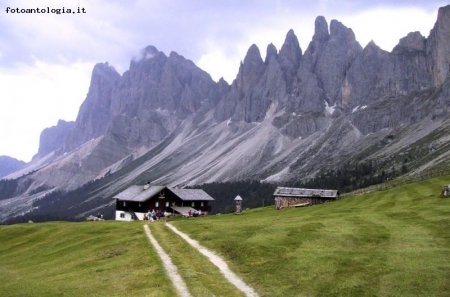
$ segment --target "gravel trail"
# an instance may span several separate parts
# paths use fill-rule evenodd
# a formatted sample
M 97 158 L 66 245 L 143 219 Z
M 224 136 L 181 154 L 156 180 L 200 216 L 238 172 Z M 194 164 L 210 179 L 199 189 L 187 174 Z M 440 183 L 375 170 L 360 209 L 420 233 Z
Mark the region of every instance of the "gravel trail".
M 177 229 L 169 223 L 165 224 L 174 232 L 180 236 L 193 247 L 197 249 L 201 253 L 205 256 L 215 265 L 220 269 L 221 273 L 225 276 L 227 280 L 231 283 L 238 289 L 248 296 L 251 297 L 256 297 L 259 295 L 251 287 L 246 284 L 235 274 L 229 269 L 225 261 L 220 257 L 211 251 L 200 245 L 199 243 Z
M 147 236 L 150 242 L 163 262 L 163 264 L 173 284 L 180 296 L 185 297 L 191 297 L 186 285 L 181 277 L 178 273 L 177 267 L 173 264 L 170 258 L 166 252 L 162 248 L 157 241 L 152 235 L 148 226 L 149 225 L 144 225 L 144 229 Z

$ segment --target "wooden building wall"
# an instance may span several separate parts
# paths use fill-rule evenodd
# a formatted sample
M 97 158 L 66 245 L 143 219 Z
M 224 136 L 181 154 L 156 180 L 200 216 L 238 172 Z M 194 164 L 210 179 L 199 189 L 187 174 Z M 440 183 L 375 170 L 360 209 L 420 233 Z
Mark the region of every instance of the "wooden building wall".
M 333 201 L 336 200 L 331 198 L 313 197 L 288 197 L 278 196 L 276 197 L 275 198 L 275 205 L 276 209 L 287 208 L 291 207 L 292 206 L 305 203 L 309 203 L 311 205 L 321 204 L 327 202 Z

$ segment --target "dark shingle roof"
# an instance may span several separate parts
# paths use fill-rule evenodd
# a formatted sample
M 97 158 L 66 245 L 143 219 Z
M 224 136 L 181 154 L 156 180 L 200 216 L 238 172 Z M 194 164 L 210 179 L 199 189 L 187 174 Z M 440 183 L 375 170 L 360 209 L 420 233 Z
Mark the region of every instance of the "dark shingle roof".
M 314 189 L 294 188 L 282 187 L 278 187 L 275 191 L 273 195 L 275 196 L 294 197 L 312 197 L 333 198 L 337 198 L 339 194 L 337 190 L 330 190 Z
M 158 194 L 166 188 L 165 186 L 151 186 L 147 189 L 144 189 L 144 186 L 134 185 L 121 192 L 114 196 L 113 199 L 117 199 L 123 201 L 127 201 L 144 202 L 148 200 Z M 185 189 L 171 188 L 167 188 L 182 200 L 187 201 L 213 201 L 214 199 L 201 189 Z
M 115 196 L 112 198 L 124 201 L 130 201 L 143 202 L 147 200 L 161 192 L 166 187 L 162 186 L 151 186 L 147 189 L 145 190 L 143 186 L 142 186 L 135 185 L 131 186 L 125 190 L 119 193 Z
M 214 199 L 201 189 L 185 189 L 171 188 L 167 188 L 183 200 L 186 201 L 213 201 Z

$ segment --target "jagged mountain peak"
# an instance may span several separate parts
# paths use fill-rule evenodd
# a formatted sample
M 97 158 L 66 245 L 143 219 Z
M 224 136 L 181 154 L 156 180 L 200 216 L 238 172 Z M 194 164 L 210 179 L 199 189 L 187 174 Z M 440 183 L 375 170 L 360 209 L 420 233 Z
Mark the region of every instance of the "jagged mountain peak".
M 294 75 L 295 75 L 298 69 L 302 55 L 302 51 L 299 44 L 297 37 L 292 29 L 290 29 L 287 34 L 283 45 L 280 50 L 278 59 L 281 66 L 286 76 L 287 83 L 290 84 Z
M 278 54 L 278 52 L 275 46 L 271 43 L 267 46 L 266 55 L 266 57 L 264 62 L 265 62 L 266 66 L 269 63 L 271 58 L 273 57 L 277 58 Z
M 440 7 L 438 10 L 437 22 L 443 21 L 444 18 L 448 19 L 446 21 L 448 21 L 449 16 L 450 18 L 450 5 L 446 5 L 448 6 Z
M 236 86 L 242 93 L 242 97 L 249 93 L 251 89 L 255 86 L 265 69 L 265 65 L 263 61 L 258 47 L 254 43 L 248 50 L 243 62 L 241 63 L 236 80 L 235 79 Z
M 323 47 L 323 45 L 327 42 L 330 37 L 330 33 L 328 31 L 328 24 L 324 17 L 322 16 L 318 16 L 315 21 L 314 24 L 314 34 L 312 40 L 309 44 L 307 49 L 306 50 L 305 55 L 313 55 L 320 51 Z
M 92 72 L 92 76 L 99 75 L 114 75 L 118 74 L 118 73 L 114 67 L 107 62 L 103 62 L 105 63 L 97 63 L 94 67 Z
M 105 79 L 114 82 L 118 79 L 120 78 L 120 74 L 118 73 L 114 67 L 107 62 L 103 63 L 97 63 L 94 67 L 92 72 L 91 79 L 90 87 L 94 86 L 99 83 L 99 80 Z M 90 90 L 91 92 L 91 87 Z
M 322 43 L 327 41 L 329 37 L 328 24 L 324 16 L 318 16 L 315 21 L 315 31 L 312 39 L 316 42 L 322 42 Z
M 400 53 L 406 51 L 423 51 L 425 50 L 426 42 L 426 38 L 418 31 L 414 32 L 410 32 L 407 36 L 400 39 L 399 44 L 395 46 L 392 52 L 395 53 Z
M 329 36 L 328 25 L 325 18 L 322 16 L 318 16 L 315 21 L 315 32 L 313 36 L 311 41 L 308 46 L 303 57 L 303 68 L 308 68 L 308 71 L 313 71 L 317 61 L 318 57 L 323 50 L 325 43 L 329 40 Z
M 330 38 L 339 39 L 343 40 L 346 42 L 356 42 L 356 38 L 354 33 L 352 29 L 347 27 L 340 22 L 336 20 L 333 19 L 330 24 Z
M 284 78 L 289 89 L 291 89 L 292 85 L 296 80 L 296 76 L 300 62 L 302 58 L 302 50 L 298 41 L 297 37 L 294 32 L 291 28 L 286 35 L 286 37 L 278 55 L 278 61 L 280 64 L 282 71 L 283 69 Z
M 297 57 L 301 56 L 302 55 L 302 51 L 299 44 L 297 36 L 295 34 L 293 29 L 290 29 L 286 35 L 285 40 L 280 51 L 280 55 L 283 52 L 291 52 L 295 53 Z
M 324 100 L 333 106 L 337 101 L 337 97 L 348 70 L 359 53 L 362 52 L 362 48 L 355 38 L 353 31 L 345 26 L 337 20 L 332 20 L 330 26 L 330 34 L 328 39 L 326 39 L 324 24 L 324 18 L 316 18 L 316 28 L 320 34 L 309 45 L 304 57 L 305 63 L 301 68 L 306 68 L 316 76 L 319 84 L 324 93 Z
M 191 60 L 187 59 L 182 55 L 181 55 L 174 51 L 171 51 L 169 55 L 169 59 L 177 61 L 181 61 L 185 62 L 185 61 L 195 66 L 195 65 Z
M 387 52 L 382 49 L 372 40 L 364 47 L 363 51 L 365 54 L 369 54 L 375 52 L 382 51 Z
M 450 5 L 439 8 L 437 20 L 427 39 L 426 46 L 426 51 L 430 58 L 430 65 L 435 65 L 430 69 L 432 73 L 434 81 L 436 85 L 443 85 L 449 71 L 450 59 Z
M 176 52 L 175 51 L 171 51 L 169 55 L 169 58 L 178 58 L 183 57 L 184 59 L 184 57 L 180 55 Z
M 285 39 L 284 44 L 292 44 L 296 42 L 296 41 L 298 42 L 297 36 L 296 36 L 294 31 L 293 29 L 289 29 L 287 33 L 286 32 L 286 36 Z
M 137 59 L 140 60 L 145 60 L 150 59 L 159 54 L 164 54 L 164 53 L 159 51 L 155 46 L 151 45 L 149 45 L 141 50 L 140 55 Z
M 263 61 L 262 60 L 259 48 L 258 47 L 256 44 L 252 44 L 249 48 L 242 64 L 246 64 L 255 63 L 259 64 Z
M 38 153 L 33 157 L 35 158 L 41 156 L 41 157 L 53 151 L 58 151 L 61 147 L 61 143 L 64 143 L 66 137 L 70 130 L 75 126 L 75 122 L 69 120 L 69 122 L 59 119 L 56 126 L 50 127 L 45 129 L 41 132 Z

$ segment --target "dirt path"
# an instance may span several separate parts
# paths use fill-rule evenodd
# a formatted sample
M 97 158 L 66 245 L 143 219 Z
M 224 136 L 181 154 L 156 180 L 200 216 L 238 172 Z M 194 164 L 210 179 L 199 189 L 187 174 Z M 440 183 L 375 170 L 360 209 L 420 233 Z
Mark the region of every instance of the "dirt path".
M 170 224 L 166 222 L 166 226 L 167 226 L 174 232 L 180 236 L 193 247 L 205 256 L 215 265 L 219 268 L 221 272 L 229 282 L 233 284 L 236 288 L 243 292 L 246 296 L 253 297 L 259 296 L 251 287 L 246 284 L 236 275 L 228 268 L 228 266 L 224 260 L 211 251 L 203 247 L 199 243 L 180 231 Z
M 152 235 L 148 226 L 149 225 L 144 225 L 144 229 L 147 236 L 150 242 L 153 246 L 161 259 L 166 270 L 173 284 L 180 296 L 185 297 L 191 297 L 186 285 L 181 277 L 178 273 L 177 267 L 173 264 L 170 258 L 167 254 L 162 248 L 157 241 Z

